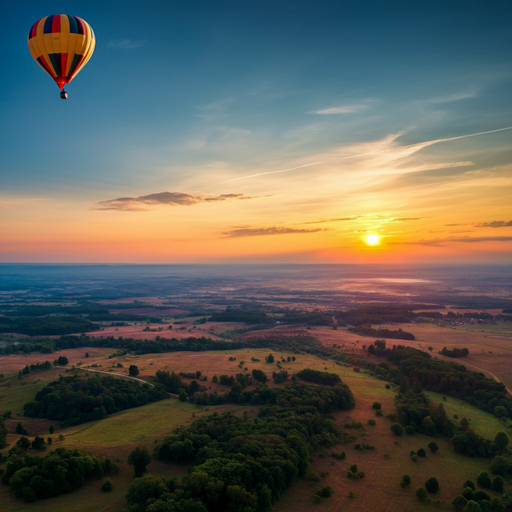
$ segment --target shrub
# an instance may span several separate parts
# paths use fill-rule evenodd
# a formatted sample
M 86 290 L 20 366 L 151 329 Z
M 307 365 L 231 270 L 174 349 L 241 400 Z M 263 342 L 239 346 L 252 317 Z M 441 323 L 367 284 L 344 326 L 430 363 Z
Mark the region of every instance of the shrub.
M 105 478 L 102 484 L 101 489 L 104 492 L 110 492 L 113 488 L 113 484 L 110 478 Z
M 426 501 L 428 497 L 426 489 L 422 487 L 419 487 L 416 491 L 416 496 L 421 502 Z
M 341 460 L 345 459 L 346 455 L 344 451 L 338 454 L 333 452 L 332 454 L 331 452 L 331 456 L 337 459 L 337 460 Z
M 423 448 L 419 448 L 421 449 L 418 449 L 417 454 L 420 457 L 424 457 L 422 458 L 426 457 L 426 452 Z
M 376 424 L 376 420 L 372 419 L 369 419 L 368 421 L 368 425 L 375 426 Z
M 435 493 L 439 491 L 439 483 L 436 477 L 430 477 L 425 483 L 425 487 L 429 493 Z
M 55 429 L 54 425 L 52 423 L 49 427 L 49 433 L 52 434 L 54 433 Z
M 327 486 L 323 488 L 315 493 L 319 496 L 323 498 L 326 498 L 331 496 L 333 491 L 331 487 L 329 486 Z
M 409 425 L 405 427 L 405 432 L 406 434 L 411 436 L 415 435 L 415 430 L 413 426 Z
M 439 447 L 433 440 L 431 443 L 429 443 L 428 447 L 432 453 L 434 453 L 438 451 Z
M 380 410 L 382 407 L 381 403 L 377 402 L 374 402 L 372 405 L 372 409 L 376 410 Z
M 22 435 L 26 436 L 29 435 L 27 429 L 24 427 L 22 422 L 20 421 L 19 421 L 16 427 L 16 434 Z
M 400 484 L 402 487 L 403 488 L 411 484 L 411 478 L 409 475 L 405 475 L 402 478 L 402 482 L 401 480 Z
M 376 416 L 382 417 L 384 415 L 382 410 L 380 409 L 376 411 Z
M 402 435 L 404 430 L 402 426 L 399 424 L 395 424 L 391 426 L 392 433 L 393 432 L 396 436 L 400 436 Z
M 485 488 L 490 488 L 492 484 L 491 478 L 487 471 L 483 471 L 478 475 L 477 480 L 477 482 L 480 487 Z

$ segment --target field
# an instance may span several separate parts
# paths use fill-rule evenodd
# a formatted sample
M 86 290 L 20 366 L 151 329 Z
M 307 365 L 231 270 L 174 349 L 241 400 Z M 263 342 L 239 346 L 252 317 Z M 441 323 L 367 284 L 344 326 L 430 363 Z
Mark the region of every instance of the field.
M 293 373 L 307 367 L 336 373 L 350 386 L 356 399 L 356 408 L 348 412 L 338 412 L 334 416 L 337 425 L 342 431 L 346 422 L 361 422 L 364 427 L 345 430 L 357 436 L 356 441 L 315 452 L 311 469 L 323 477 L 318 483 L 304 479 L 293 486 L 272 509 L 278 512 L 306 511 L 314 507 L 320 510 L 335 511 L 347 508 L 364 512 L 378 510 L 393 512 L 423 510 L 413 492 L 431 476 L 436 476 L 441 484 L 441 491 L 434 497 L 442 500 L 441 510 L 451 510 L 449 504 L 467 478 L 474 480 L 479 472 L 489 467 L 489 461 L 464 457 L 456 454 L 448 441 L 436 438 L 440 451 L 414 462 L 409 458 L 409 451 L 427 447 L 432 438 L 421 435 L 396 437 L 390 430 L 392 421 L 384 417 L 377 417 L 371 406 L 375 400 L 381 403 L 385 415 L 394 412 L 394 390 L 385 388 L 385 383 L 362 372 L 357 374 L 352 367 L 338 365 L 311 355 L 298 354 L 295 361 L 286 361 L 291 354 L 272 351 L 277 361 L 284 357 L 283 368 Z M 150 450 L 178 425 L 187 425 L 202 415 L 229 410 L 241 415 L 246 409 L 251 416 L 257 414 L 257 408 L 228 405 L 213 407 L 203 407 L 169 398 L 152 404 L 111 415 L 105 419 L 64 429 L 57 427 L 53 446 L 76 447 L 95 454 L 108 456 L 121 465 L 121 472 L 113 477 L 114 489 L 112 493 L 102 493 L 99 488 L 102 481 L 90 481 L 78 492 L 29 505 L 15 499 L 5 486 L 0 486 L 0 500 L 4 510 L 62 511 L 71 509 L 81 512 L 90 510 L 112 512 L 126 508 L 124 496 L 133 478 L 133 470 L 126 462 L 128 453 L 136 446 L 145 446 Z M 200 371 L 208 380 L 201 382 L 210 391 L 228 391 L 228 387 L 210 382 L 214 375 L 239 373 L 261 368 L 270 378 L 277 365 L 264 363 L 270 349 L 255 349 L 200 353 L 184 352 L 161 354 L 130 355 L 109 358 L 114 349 L 81 348 L 60 352 L 70 360 L 70 365 L 81 362 L 84 369 L 89 365 L 98 365 L 93 368 L 127 375 L 129 365 L 137 365 L 141 374 L 137 376 L 151 383 L 157 370 L 192 372 Z M 7 384 L 0 387 L 0 410 L 12 409 L 14 418 L 6 423 L 12 432 L 18 420 L 22 420 L 32 434 L 47 434 L 50 420 L 21 418 L 22 406 L 47 382 L 66 372 L 66 368 L 54 368 L 17 378 L 17 371 L 27 364 L 55 359 L 58 355 L 31 354 L 27 356 L 8 356 L 0 359 L 2 370 L 8 378 Z M 490 437 L 505 427 L 495 418 L 462 402 L 449 398 L 444 404 L 449 416 L 468 417 L 477 432 Z M 323 342 L 343 344 L 356 353 L 363 352 L 359 347 L 372 341 L 340 329 L 336 331 L 321 327 L 310 330 L 293 327 L 291 332 L 317 335 Z M 148 473 L 160 474 L 166 477 L 185 475 L 190 467 L 163 463 L 154 460 L 148 467 Z M 419 338 L 417 343 L 432 343 L 437 329 L 430 325 L 408 326 Z M 315 506 L 312 498 L 313 492 L 329 484 L 335 490 L 332 496 Z M 367 474 L 360 482 L 346 478 L 347 467 L 355 463 Z M 404 473 L 412 477 L 411 487 L 402 490 L 399 483 Z M 375 451 L 360 451 L 353 448 L 356 442 L 374 445 Z M 338 461 L 330 455 L 334 452 L 346 451 L 346 460 Z M 10 433 L 4 454 L 19 437 Z M 442 396 L 430 392 L 433 401 L 442 402 Z M 378 423 L 374 426 L 366 424 L 371 417 Z M 59 433 L 65 436 L 63 441 L 58 440 Z M 350 492 L 354 493 L 354 498 L 348 498 Z

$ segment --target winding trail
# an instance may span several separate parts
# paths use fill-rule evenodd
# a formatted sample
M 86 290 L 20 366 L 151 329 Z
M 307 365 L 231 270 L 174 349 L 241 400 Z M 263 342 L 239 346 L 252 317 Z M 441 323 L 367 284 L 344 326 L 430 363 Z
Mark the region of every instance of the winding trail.
M 155 387 L 155 385 L 142 379 L 126 375 L 119 374 L 114 372 L 109 372 L 97 370 L 94 370 L 86 367 L 82 368 L 83 367 L 78 367 L 77 369 L 85 371 L 92 372 L 100 373 L 108 375 L 113 376 L 124 378 L 137 381 L 143 383 L 143 384 L 147 384 L 152 387 Z M 168 392 L 169 396 L 174 397 L 179 397 L 179 395 L 170 393 Z

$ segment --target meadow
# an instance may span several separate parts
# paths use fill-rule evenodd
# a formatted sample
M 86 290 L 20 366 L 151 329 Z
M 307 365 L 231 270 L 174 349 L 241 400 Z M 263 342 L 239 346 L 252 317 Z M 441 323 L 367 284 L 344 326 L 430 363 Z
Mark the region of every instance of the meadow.
M 49 420 L 25 418 L 21 416 L 24 403 L 30 400 L 44 384 L 69 371 L 71 366 L 79 363 L 84 372 L 89 368 L 127 376 L 129 365 L 136 365 L 140 372 L 138 377 L 151 383 L 157 370 L 199 372 L 208 380 L 199 382 L 211 393 L 228 391 L 229 387 L 211 382 L 214 375 L 234 375 L 258 369 L 266 372 L 271 387 L 276 386 L 271 377 L 277 365 L 264 362 L 270 351 L 290 374 L 309 368 L 338 374 L 351 389 L 357 402 L 353 410 L 335 413 L 333 417 L 339 429 L 357 437 L 354 441 L 327 449 L 319 449 L 312 456 L 311 470 L 321 476 L 319 481 L 307 478 L 296 483 L 272 509 L 278 512 L 306 511 L 312 509 L 335 511 L 347 508 L 364 512 L 377 510 L 395 512 L 428 509 L 428 505 L 421 505 L 413 492 L 431 476 L 437 476 L 442 489 L 433 497 L 441 500 L 440 510 L 453 510 L 449 503 L 461 490 L 461 484 L 468 478 L 475 480 L 479 472 L 489 468 L 489 460 L 464 457 L 456 453 L 448 440 L 437 438 L 438 452 L 433 454 L 426 448 L 432 438 L 419 434 L 397 437 L 389 430 L 393 422 L 384 416 L 395 412 L 394 401 L 396 389 L 386 389 L 386 383 L 364 372 L 355 372 L 353 368 L 307 354 L 295 354 L 264 349 L 246 349 L 218 352 L 177 352 L 173 353 L 114 356 L 114 349 L 79 348 L 60 352 L 69 359 L 69 366 L 31 373 L 18 379 L 17 372 L 27 364 L 55 359 L 59 354 L 36 354 L 1 357 L 0 364 L 5 377 L 0 386 L 0 410 L 12 410 L 14 416 L 6 422 L 12 433 L 18 420 L 22 420 L 30 433 L 48 436 Z M 5 511 L 29 509 L 39 511 L 119 511 L 126 507 L 124 496 L 133 478 L 133 468 L 127 464 L 127 455 L 135 446 L 145 446 L 150 450 L 177 426 L 189 424 L 202 415 L 227 411 L 242 415 L 246 410 L 252 417 L 259 411 L 256 407 L 226 405 L 205 407 L 171 398 L 114 414 L 102 420 L 63 429 L 56 425 L 53 447 L 79 448 L 93 454 L 110 457 L 120 465 L 122 472 L 112 477 L 114 488 L 111 493 L 100 492 L 101 480 L 92 480 L 77 492 L 30 504 L 14 498 L 5 486 L 0 486 L 0 501 Z M 433 346 L 435 351 L 443 346 L 468 346 L 471 355 L 463 360 L 478 360 L 472 353 L 485 334 L 441 328 L 428 324 L 404 325 L 403 329 L 413 331 L 417 339 L 414 343 Z M 461 401 L 429 393 L 433 401 L 443 403 L 450 418 L 455 416 L 469 418 L 475 431 L 490 438 L 505 428 L 496 418 Z M 362 355 L 362 345 L 371 343 L 374 339 L 361 337 L 342 329 L 319 327 L 304 332 L 316 334 L 323 343 L 344 345 L 347 350 Z M 186 475 L 190 466 L 168 464 L 153 460 L 148 467 L 148 472 L 168 477 Z M 348 467 L 355 463 L 367 475 L 359 481 L 349 480 L 346 475 Z M 327 484 L 335 492 L 315 505 L 312 495 Z M 413 462 L 409 456 L 410 450 L 427 449 L 427 457 Z M 404 473 L 411 476 L 412 484 L 403 490 L 399 484 Z M 377 417 L 371 406 L 376 401 L 381 402 L 384 417 Z M 8 446 L 1 452 L 6 453 L 20 436 L 9 433 Z M 364 443 L 374 446 L 374 450 L 357 450 L 354 443 Z M 346 460 L 336 460 L 330 453 L 346 451 Z M 347 429 L 343 425 L 359 421 L 363 427 Z M 368 425 L 368 419 L 375 419 L 376 425 Z M 364 355 L 369 361 L 379 359 Z M 295 361 L 287 360 L 294 355 Z

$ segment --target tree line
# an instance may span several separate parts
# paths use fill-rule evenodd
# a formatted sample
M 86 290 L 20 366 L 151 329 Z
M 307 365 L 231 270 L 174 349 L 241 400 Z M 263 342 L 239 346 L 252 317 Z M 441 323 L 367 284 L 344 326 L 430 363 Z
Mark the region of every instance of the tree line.
M 24 415 L 30 417 L 45 418 L 62 422 L 63 426 L 71 426 L 90 421 L 102 419 L 108 415 L 119 411 L 135 407 L 166 398 L 167 394 L 161 386 L 152 387 L 147 384 L 141 384 L 135 381 L 117 378 L 112 376 L 98 376 L 88 377 L 75 375 L 68 377 L 62 377 L 50 383 L 37 393 L 33 401 L 24 404 Z
M 78 450 L 69 450 L 63 447 L 57 448 L 44 457 L 32 456 L 19 447 L 15 446 L 9 452 L 7 459 L 5 471 L 1 478 L 4 485 L 9 485 L 11 491 L 17 498 L 23 498 L 25 502 L 33 502 L 39 499 L 44 499 L 73 491 L 83 486 L 87 479 L 100 478 L 105 474 L 118 472 L 120 468 L 108 458 L 99 459 L 93 455 L 86 455 Z

